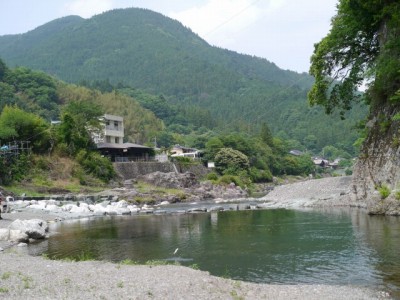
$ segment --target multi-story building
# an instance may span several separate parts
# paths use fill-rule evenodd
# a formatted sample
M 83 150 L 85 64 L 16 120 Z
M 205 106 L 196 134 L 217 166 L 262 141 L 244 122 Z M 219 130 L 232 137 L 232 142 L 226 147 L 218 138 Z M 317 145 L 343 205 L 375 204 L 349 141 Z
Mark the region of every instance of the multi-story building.
M 96 144 L 102 143 L 113 144 L 123 144 L 124 132 L 123 117 L 107 114 L 102 117 L 102 122 L 104 127 L 103 131 L 95 133 L 95 132 L 92 133 L 93 139 Z
M 98 150 L 104 157 L 108 157 L 113 162 L 145 161 L 154 159 L 154 151 L 151 147 L 130 143 L 124 143 L 124 130 L 123 117 L 107 114 L 102 117 L 103 129 L 98 132 L 92 131 L 92 137 L 96 145 Z

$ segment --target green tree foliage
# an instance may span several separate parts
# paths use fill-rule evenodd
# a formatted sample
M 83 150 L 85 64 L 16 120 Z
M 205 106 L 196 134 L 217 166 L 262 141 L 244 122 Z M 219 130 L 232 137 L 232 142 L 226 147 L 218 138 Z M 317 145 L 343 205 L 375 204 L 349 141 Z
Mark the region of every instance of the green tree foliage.
M 268 123 L 263 122 L 261 126 L 260 135 L 262 141 L 266 144 L 271 147 L 273 147 L 273 137 L 272 133 L 267 124 Z
M 0 81 L 4 80 L 3 79 L 3 78 L 8 70 L 8 68 L 4 62 L 4 61 L 0 59 Z
M 0 110 L 7 105 L 16 105 L 25 111 L 37 114 L 47 120 L 57 118 L 59 111 L 60 100 L 57 95 L 55 81 L 49 76 L 42 72 L 33 71 L 27 68 L 21 67 L 12 70 L 7 68 L 3 61 L 0 60 Z
M 0 183 L 6 185 L 10 184 L 14 181 L 19 181 L 23 179 L 29 171 L 32 165 L 29 153 L 22 153 L 18 156 L 0 155 Z
M 16 141 L 29 141 L 33 151 L 37 153 L 43 153 L 49 149 L 50 145 L 50 137 L 49 124 L 40 117 L 34 114 L 26 112 L 17 107 L 5 106 L 0 115 L 0 141 L 4 144 Z
M 67 146 L 69 155 L 75 156 L 81 149 L 90 149 L 95 148 L 89 130 L 90 128 L 99 127 L 100 125 L 99 119 L 103 113 L 99 106 L 91 105 L 87 102 L 83 101 L 70 101 L 63 109 L 61 117 L 61 123 L 58 128 L 58 135 L 61 143 L 63 143 Z
M 65 102 L 74 101 L 83 101 L 87 103 L 87 106 L 100 106 L 101 110 L 105 113 L 116 115 L 124 117 L 124 131 L 126 141 L 141 144 L 147 143 L 153 141 L 158 132 L 162 130 L 164 126 L 160 120 L 151 112 L 144 108 L 134 99 L 124 94 L 114 91 L 110 93 L 103 93 L 80 86 L 70 85 L 60 83 L 58 87 L 58 92 L 60 96 Z
M 338 12 L 332 20 L 332 26 L 328 35 L 315 45 L 314 53 L 311 59 L 311 64 L 310 72 L 316 79 L 314 84 L 308 95 L 310 103 L 324 106 L 327 113 L 337 110 L 344 111 L 350 109 L 354 101 L 359 101 L 360 95 L 356 90 L 363 82 L 367 78 L 371 80 L 370 87 L 367 93 L 368 100 L 375 104 L 388 101 L 400 87 L 400 47 L 399 43 L 400 25 L 400 2 L 392 0 L 387 1 L 365 0 L 340 0 L 338 6 Z
M 88 151 L 82 149 L 77 153 L 76 159 L 85 170 L 100 179 L 106 182 L 114 178 L 116 174 L 114 169 L 110 160 L 106 158 L 101 156 L 98 152 Z
M 234 175 L 238 175 L 241 171 L 247 172 L 249 167 L 249 161 L 247 156 L 241 152 L 237 150 L 230 148 L 221 148 L 215 157 L 215 166 L 217 171 L 221 174 Z

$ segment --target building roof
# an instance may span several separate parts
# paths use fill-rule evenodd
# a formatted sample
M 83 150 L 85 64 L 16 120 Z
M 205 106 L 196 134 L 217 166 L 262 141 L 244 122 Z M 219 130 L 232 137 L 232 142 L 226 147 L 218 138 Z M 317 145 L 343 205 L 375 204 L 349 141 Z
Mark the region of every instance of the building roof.
M 121 121 L 121 122 L 123 121 L 123 117 L 109 114 L 105 114 L 103 115 L 104 119 L 112 121 Z
M 97 143 L 97 148 L 100 149 L 108 148 L 115 149 L 120 149 L 137 148 L 147 149 L 151 149 L 153 148 L 137 144 L 129 143 L 118 144 L 108 143 L 99 143 L 98 145 Z

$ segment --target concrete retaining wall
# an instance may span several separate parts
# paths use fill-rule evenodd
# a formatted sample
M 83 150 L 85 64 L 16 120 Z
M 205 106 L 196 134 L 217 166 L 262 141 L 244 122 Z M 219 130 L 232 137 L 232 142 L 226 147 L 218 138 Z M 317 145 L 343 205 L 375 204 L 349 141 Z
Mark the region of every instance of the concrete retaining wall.
M 126 162 L 122 163 L 113 163 L 114 167 L 117 172 L 124 180 L 131 179 L 135 178 L 141 175 L 144 175 L 155 172 L 162 172 L 166 173 L 171 172 L 175 172 L 174 164 L 170 162 Z M 198 177 L 202 177 L 208 173 L 208 169 L 201 165 L 181 165 L 176 162 L 176 170 L 181 173 L 189 172 L 193 173 Z

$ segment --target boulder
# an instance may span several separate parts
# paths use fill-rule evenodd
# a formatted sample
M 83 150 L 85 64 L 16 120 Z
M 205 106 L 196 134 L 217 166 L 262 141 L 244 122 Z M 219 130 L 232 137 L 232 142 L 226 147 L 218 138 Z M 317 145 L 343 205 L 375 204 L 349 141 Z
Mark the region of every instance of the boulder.
M 46 237 L 46 233 L 48 232 L 48 226 L 46 221 L 40 219 L 22 220 L 17 219 L 8 226 L 10 230 L 10 236 L 11 234 L 11 230 L 19 230 L 24 233 L 28 236 L 28 238 L 38 239 L 42 239 Z
M 0 228 L 0 241 L 5 241 L 9 240 L 10 230 L 6 228 Z
M 69 211 L 70 213 L 83 214 L 87 214 L 91 213 L 91 212 L 88 207 L 89 206 L 73 206 Z
M 10 229 L 9 232 L 9 240 L 14 242 L 23 243 L 30 241 L 28 235 L 24 232 L 20 230 L 16 230 Z

